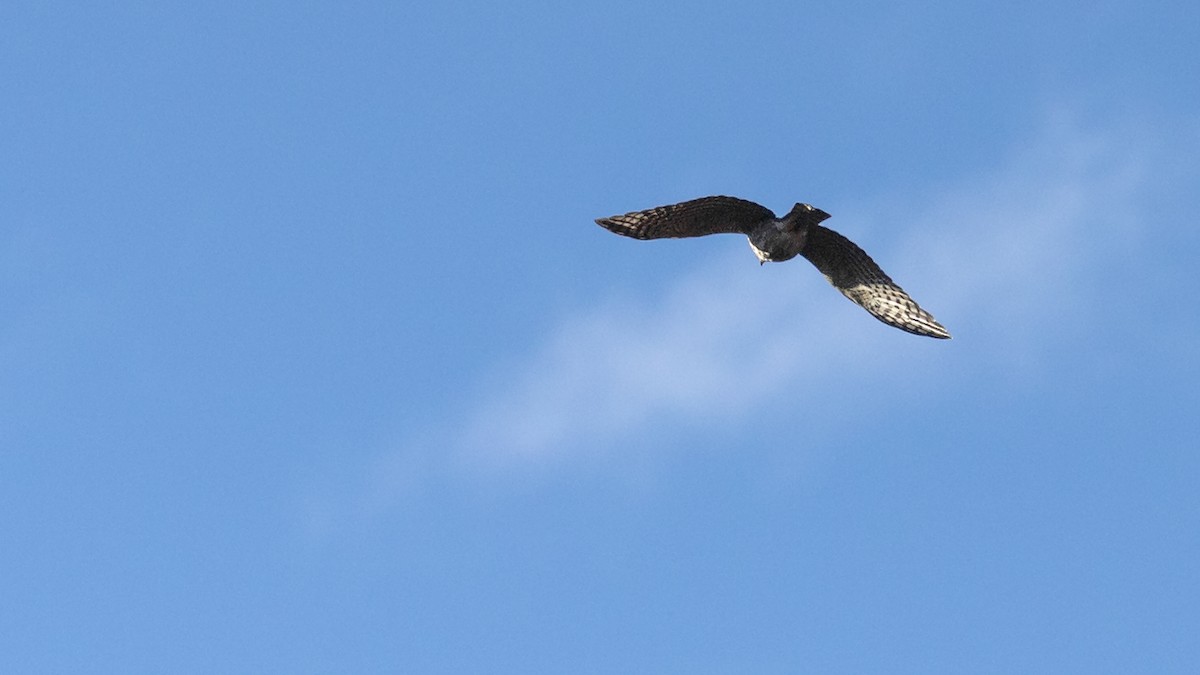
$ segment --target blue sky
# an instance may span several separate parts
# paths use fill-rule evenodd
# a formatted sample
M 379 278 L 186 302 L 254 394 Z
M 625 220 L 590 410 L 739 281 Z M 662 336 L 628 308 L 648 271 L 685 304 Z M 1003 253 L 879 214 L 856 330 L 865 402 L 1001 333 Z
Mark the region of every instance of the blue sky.
M 1196 274 L 1200 201 L 1200 11 L 1194 3 L 433 3 L 6 3 L 0 9 L 0 644 L 3 672 L 1194 672 L 1200 659 L 1200 408 Z M 737 237 L 638 242 L 602 231 L 593 218 L 710 194 L 736 194 L 784 212 L 797 200 L 818 205 L 955 335 L 949 342 L 917 338 L 884 326 L 841 297 L 803 260 L 761 267 Z

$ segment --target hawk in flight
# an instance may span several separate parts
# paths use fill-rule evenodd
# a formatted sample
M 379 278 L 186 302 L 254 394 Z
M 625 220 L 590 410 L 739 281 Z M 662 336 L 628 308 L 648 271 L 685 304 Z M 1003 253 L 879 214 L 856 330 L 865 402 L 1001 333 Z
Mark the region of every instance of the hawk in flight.
M 745 235 L 760 263 L 786 261 L 798 255 L 804 256 L 843 294 L 882 322 L 914 334 L 944 339 L 951 337 L 948 331 L 924 310 L 861 249 L 847 238 L 818 224 L 830 217 L 828 213 L 807 204 L 797 203 L 788 214 L 781 218 L 765 207 L 753 202 L 726 196 L 711 196 L 666 206 L 598 219 L 596 223 L 617 234 L 639 239 L 675 238 L 694 237 L 719 233 L 739 233 Z

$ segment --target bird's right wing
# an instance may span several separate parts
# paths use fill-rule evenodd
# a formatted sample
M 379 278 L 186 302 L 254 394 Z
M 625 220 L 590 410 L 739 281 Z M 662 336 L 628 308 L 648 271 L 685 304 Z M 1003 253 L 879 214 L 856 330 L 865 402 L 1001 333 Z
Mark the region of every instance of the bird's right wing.
M 694 237 L 718 233 L 740 233 L 747 234 L 752 226 L 764 220 L 774 218 L 774 214 L 769 209 L 753 202 L 726 196 L 712 196 L 612 217 L 597 219 L 596 223 L 615 233 L 639 239 L 673 238 Z
M 951 337 L 948 331 L 923 309 L 899 286 L 893 282 L 863 250 L 839 233 L 819 225 L 809 226 L 805 247 L 801 252 L 839 291 L 884 323 L 914 334 L 946 339 Z

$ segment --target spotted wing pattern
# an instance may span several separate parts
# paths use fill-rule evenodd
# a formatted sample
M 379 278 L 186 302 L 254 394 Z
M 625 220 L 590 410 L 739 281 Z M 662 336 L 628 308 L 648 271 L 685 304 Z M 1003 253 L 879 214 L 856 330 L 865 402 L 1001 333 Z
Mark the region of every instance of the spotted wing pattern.
M 755 224 L 775 217 L 769 209 L 753 202 L 726 196 L 713 196 L 595 220 L 598 224 L 615 233 L 639 239 L 675 238 L 694 237 L 718 233 L 748 233 Z
M 884 323 L 914 334 L 946 339 L 951 337 L 948 331 L 914 301 L 900 286 L 896 285 L 864 251 L 839 233 L 819 225 L 809 227 L 806 244 L 801 253 L 842 293 Z

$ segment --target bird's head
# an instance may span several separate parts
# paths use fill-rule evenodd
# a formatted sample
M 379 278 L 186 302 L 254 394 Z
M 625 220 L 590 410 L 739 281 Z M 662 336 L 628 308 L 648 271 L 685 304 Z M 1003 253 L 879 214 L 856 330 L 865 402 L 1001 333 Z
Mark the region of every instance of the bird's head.
M 830 214 L 822 210 L 805 203 L 796 203 L 790 212 L 785 216 L 784 221 L 793 229 L 797 229 L 817 224 L 829 218 Z

